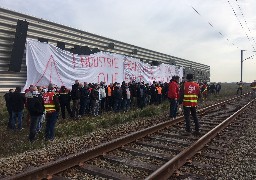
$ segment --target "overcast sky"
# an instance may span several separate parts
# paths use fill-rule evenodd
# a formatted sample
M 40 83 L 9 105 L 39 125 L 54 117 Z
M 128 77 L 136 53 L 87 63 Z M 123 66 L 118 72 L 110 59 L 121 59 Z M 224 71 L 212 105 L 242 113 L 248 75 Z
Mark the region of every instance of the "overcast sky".
M 120 41 L 163 53 L 205 64 L 211 66 L 211 82 L 235 82 L 240 81 L 240 75 L 241 49 L 245 50 L 244 55 L 243 81 L 251 82 L 256 79 L 256 55 L 254 51 L 256 47 L 256 0 L 39 0 L 0 0 L 0 6 L 6 8 L 38 17 L 90 32 Z

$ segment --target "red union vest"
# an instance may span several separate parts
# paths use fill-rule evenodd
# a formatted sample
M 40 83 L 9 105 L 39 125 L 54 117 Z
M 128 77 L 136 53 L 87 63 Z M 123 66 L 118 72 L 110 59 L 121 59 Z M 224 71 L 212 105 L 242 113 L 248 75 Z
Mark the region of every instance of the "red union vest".
M 55 95 L 55 93 L 53 92 L 47 92 L 43 94 L 44 104 L 46 112 L 51 113 L 49 112 L 54 112 L 56 111 L 55 106 L 53 99 L 53 98 Z
M 189 107 L 193 107 L 197 106 L 197 101 L 199 93 L 199 85 L 197 83 L 193 82 L 185 82 L 184 85 L 184 93 L 183 106 Z

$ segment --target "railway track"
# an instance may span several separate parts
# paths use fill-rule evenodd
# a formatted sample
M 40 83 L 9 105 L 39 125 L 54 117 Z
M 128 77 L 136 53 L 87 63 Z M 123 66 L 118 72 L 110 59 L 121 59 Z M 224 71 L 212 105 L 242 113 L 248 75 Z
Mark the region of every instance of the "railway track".
M 82 152 L 62 158 L 54 162 L 49 163 L 37 168 L 31 169 L 11 177 L 4 178 L 7 179 L 40 179 L 44 178 L 61 179 L 146 179 L 167 179 L 177 173 L 179 168 L 188 164 L 189 160 L 201 150 L 208 143 L 225 128 L 236 118 L 252 105 L 253 101 L 246 96 L 233 98 L 199 110 L 199 115 L 201 127 L 201 135 L 195 135 L 183 136 L 184 127 L 183 117 L 180 117 L 175 120 L 169 120 L 151 127 L 131 134 Z M 218 146 L 208 146 L 207 148 L 213 151 L 221 148 Z M 219 156 L 209 153 L 204 153 L 204 156 L 213 157 Z M 207 164 L 199 162 L 197 166 L 201 164 Z M 237 128 L 231 128 L 232 131 Z

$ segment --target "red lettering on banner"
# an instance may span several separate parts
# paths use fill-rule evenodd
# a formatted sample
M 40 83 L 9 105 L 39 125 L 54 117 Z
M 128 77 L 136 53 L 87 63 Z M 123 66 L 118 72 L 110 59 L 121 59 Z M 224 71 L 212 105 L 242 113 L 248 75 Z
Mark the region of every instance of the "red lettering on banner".
M 136 62 L 131 61 L 127 59 L 126 59 L 124 63 L 124 68 L 129 70 L 132 71 L 136 71 L 136 66 L 137 66 Z
M 110 68 L 111 66 L 112 68 L 112 65 L 113 61 L 109 58 L 107 58 L 107 62 Z
M 98 67 L 98 58 L 94 59 L 93 58 L 94 66 L 94 67 Z
M 108 58 L 101 56 L 102 57 L 89 56 L 84 58 L 86 59 L 84 60 L 81 56 L 81 61 L 82 67 L 101 67 L 114 68 L 118 69 L 119 68 L 118 65 L 118 59 L 116 58 Z
M 101 66 L 102 68 L 105 63 L 103 62 L 105 62 L 105 58 L 103 57 L 99 57 L 100 68 Z M 103 61 L 102 62 L 102 60 L 103 60 Z
M 98 83 L 102 82 L 100 81 L 106 82 L 106 78 L 104 73 L 99 73 L 98 78 Z M 102 78 L 103 78 L 103 79 L 102 80 Z
M 83 67 L 84 62 L 83 57 L 84 56 L 80 56 L 80 59 L 82 67 Z
M 112 73 L 112 83 L 116 82 L 117 80 L 118 73 L 114 73 L 113 75 Z
M 114 83 L 115 82 L 117 81 L 118 77 L 118 73 L 106 73 L 102 72 L 98 74 L 98 83 L 102 82 L 100 81 L 105 82 L 109 82 L 109 76 L 110 78 L 111 76 L 111 81 L 110 82 Z
M 88 60 L 89 67 L 93 67 L 93 58 L 95 57 L 89 57 Z
M 152 74 L 152 70 L 151 67 L 147 66 L 142 66 L 142 71 L 148 74 Z
M 125 74 L 124 78 L 126 82 L 130 82 L 131 81 L 136 80 L 136 76 L 132 74 L 133 75 Z
M 76 64 L 74 55 L 73 53 L 73 60 L 72 58 L 73 62 L 72 61 L 73 65 L 73 70 L 75 67 L 75 62 Z
M 113 61 L 113 67 L 117 69 L 119 68 L 118 65 L 118 61 L 117 63 L 118 59 L 114 58 Z

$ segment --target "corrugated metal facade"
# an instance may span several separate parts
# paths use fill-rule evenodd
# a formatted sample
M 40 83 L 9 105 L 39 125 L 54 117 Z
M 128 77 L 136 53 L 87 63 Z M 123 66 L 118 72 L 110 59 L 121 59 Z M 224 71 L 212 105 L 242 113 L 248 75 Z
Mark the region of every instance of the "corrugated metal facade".
M 66 50 L 69 50 L 75 46 L 73 45 L 87 46 L 91 48 L 98 48 L 99 50 L 122 54 L 136 58 L 138 58 L 146 62 L 158 61 L 163 62 L 168 64 L 173 63 L 179 66 L 185 67 L 185 73 L 193 72 L 198 79 L 210 81 L 210 66 L 165 54 L 147 49 L 122 42 L 97 35 L 73 28 L 52 22 L 6 9 L 0 8 L 0 74 L 1 72 L 0 81 L 0 91 L 5 91 L 11 88 L 24 85 L 26 80 L 26 72 L 25 55 L 23 59 L 21 72 L 8 72 L 10 61 L 12 48 L 16 29 L 17 19 L 29 21 L 28 33 L 27 37 L 35 39 L 39 37 L 48 39 L 49 43 L 56 45 L 57 41 L 64 42 Z M 109 43 L 114 43 L 114 49 L 109 49 L 108 47 Z M 134 49 L 137 49 L 137 54 L 133 54 Z

